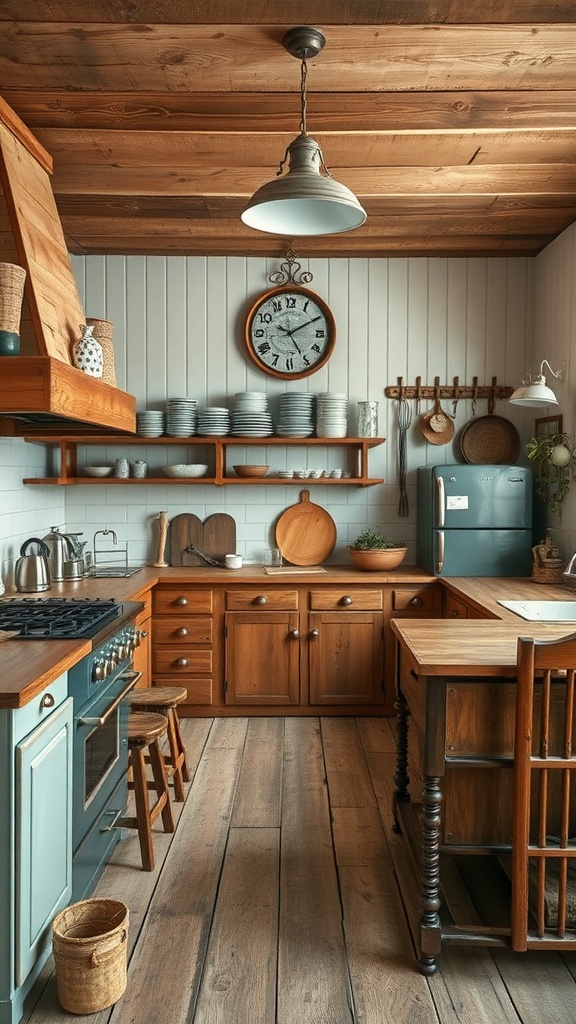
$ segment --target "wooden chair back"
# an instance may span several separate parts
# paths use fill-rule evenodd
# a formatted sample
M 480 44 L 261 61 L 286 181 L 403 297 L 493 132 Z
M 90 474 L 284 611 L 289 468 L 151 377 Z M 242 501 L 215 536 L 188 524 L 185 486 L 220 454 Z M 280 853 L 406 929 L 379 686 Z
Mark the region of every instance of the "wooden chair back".
M 519 638 L 517 652 L 517 687 L 514 762 L 514 803 L 512 873 L 511 942 L 514 950 L 576 948 L 576 633 L 554 641 L 538 641 L 528 638 Z

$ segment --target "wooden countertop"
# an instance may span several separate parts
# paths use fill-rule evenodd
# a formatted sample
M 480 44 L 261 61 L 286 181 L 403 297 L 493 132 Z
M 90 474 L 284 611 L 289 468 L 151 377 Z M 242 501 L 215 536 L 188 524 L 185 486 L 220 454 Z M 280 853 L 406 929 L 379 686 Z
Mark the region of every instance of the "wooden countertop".
M 526 623 L 496 603 L 498 599 L 565 599 L 576 594 L 570 587 L 536 585 L 529 579 L 504 578 L 452 578 L 440 580 L 441 585 L 459 595 L 493 617 L 491 621 L 473 620 L 393 620 L 395 633 L 403 636 L 419 663 L 433 674 L 440 674 L 440 666 L 456 666 L 464 651 L 473 655 L 470 671 L 482 669 L 484 673 L 492 666 L 495 674 L 510 674 L 512 648 L 518 635 L 559 636 L 566 634 L 566 623 L 554 626 Z M 168 568 L 145 567 L 132 577 L 117 579 L 90 579 L 56 584 L 37 597 L 74 597 L 113 598 L 118 601 L 135 601 L 144 599 L 156 583 L 234 584 L 299 585 L 353 585 L 423 584 L 435 582 L 436 578 L 414 566 L 406 565 L 388 573 L 364 572 L 347 565 L 327 565 L 321 573 L 308 570 L 268 574 L 262 565 L 248 564 L 238 571 L 208 567 Z M 0 644 L 0 708 L 17 708 L 25 705 L 61 674 L 91 651 L 91 640 L 45 641 L 26 641 L 10 640 Z M 5 598 L 19 598 L 27 596 L 15 593 L 6 593 Z M 495 623 L 493 619 L 502 619 L 502 624 Z
M 377 586 L 389 583 L 425 583 L 434 581 L 434 577 L 414 566 L 406 566 L 389 573 L 367 573 L 359 571 L 352 566 L 326 566 L 323 573 L 303 571 L 274 574 L 268 574 L 263 566 L 250 564 L 237 571 L 210 567 L 168 568 L 144 567 L 135 575 L 125 578 L 94 578 L 53 584 L 49 590 L 37 595 L 6 592 L 4 599 L 64 597 L 113 599 L 120 602 L 143 600 L 157 582 L 173 582 L 177 584 L 196 583 L 208 585 L 250 583 L 269 586 L 290 585 L 370 583 Z M 42 641 L 19 641 L 15 639 L 0 643 L 0 709 L 12 709 L 22 707 L 40 693 L 62 673 L 70 668 L 91 651 L 92 640 Z
M 572 586 L 536 584 L 529 578 L 492 577 L 488 578 L 453 578 L 441 580 L 444 587 L 490 615 L 488 619 L 392 620 L 392 630 L 405 645 L 415 662 L 415 669 L 420 675 L 435 676 L 515 676 L 517 639 L 521 636 L 539 639 L 556 639 L 576 631 L 576 623 L 544 623 L 527 621 L 500 605 L 497 600 L 576 600 L 576 592 Z

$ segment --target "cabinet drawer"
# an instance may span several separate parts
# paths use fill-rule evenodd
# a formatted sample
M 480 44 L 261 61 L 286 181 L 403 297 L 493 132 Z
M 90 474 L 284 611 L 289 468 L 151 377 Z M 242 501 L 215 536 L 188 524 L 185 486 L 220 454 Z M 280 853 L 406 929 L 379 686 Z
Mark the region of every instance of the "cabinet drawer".
M 200 673 L 212 673 L 213 655 L 211 650 L 204 650 L 192 649 L 183 645 L 179 647 L 156 647 L 153 653 L 153 673 L 169 673 L 186 675 Z
M 459 618 L 464 619 L 469 617 L 469 608 L 466 602 L 463 600 L 450 593 L 446 593 L 444 599 L 444 618 Z
M 183 642 L 187 645 L 201 643 L 205 644 L 212 643 L 213 639 L 214 626 L 212 617 L 206 616 L 183 617 L 181 620 L 179 616 L 174 618 L 159 618 L 154 620 L 154 644 L 179 644 Z
M 177 611 L 181 615 L 189 615 L 199 613 L 209 613 L 213 611 L 213 594 L 211 590 L 195 590 L 189 589 L 185 587 L 162 587 L 154 591 L 153 598 L 153 610 L 155 615 L 172 614 Z
M 226 609 L 231 611 L 246 610 L 256 610 L 260 608 L 267 611 L 272 610 L 298 610 L 298 592 L 294 591 L 270 589 L 264 587 L 257 590 L 226 591 Z
M 310 606 L 311 610 L 327 611 L 339 609 L 346 610 L 381 610 L 383 606 L 383 591 L 379 589 L 330 589 L 311 590 L 310 597 Z
M 392 609 L 395 611 L 409 611 L 421 613 L 434 611 L 440 607 L 440 596 L 436 587 L 433 586 L 429 587 L 418 587 L 396 588 L 392 590 Z

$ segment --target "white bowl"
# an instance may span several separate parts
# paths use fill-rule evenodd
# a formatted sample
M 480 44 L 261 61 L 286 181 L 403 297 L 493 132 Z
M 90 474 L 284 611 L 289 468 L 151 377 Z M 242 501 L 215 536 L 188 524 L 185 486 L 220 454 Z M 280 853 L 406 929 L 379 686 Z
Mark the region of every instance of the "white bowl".
M 105 477 L 110 475 L 113 471 L 113 466 L 84 466 L 84 472 L 88 475 L 92 477 Z
M 175 464 L 162 467 L 164 474 L 170 477 L 202 477 L 207 473 L 208 467 L 207 465 L 199 464 Z

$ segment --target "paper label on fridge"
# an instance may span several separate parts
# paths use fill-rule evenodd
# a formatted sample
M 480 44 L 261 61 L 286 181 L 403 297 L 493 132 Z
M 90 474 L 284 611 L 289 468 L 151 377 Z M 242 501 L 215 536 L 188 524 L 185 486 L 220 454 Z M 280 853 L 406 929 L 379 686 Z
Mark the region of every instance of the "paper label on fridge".
M 446 510 L 457 510 L 468 509 L 469 506 L 468 501 L 468 496 L 447 496 L 446 503 Z

